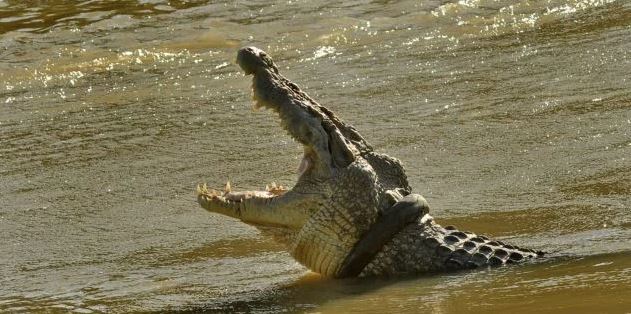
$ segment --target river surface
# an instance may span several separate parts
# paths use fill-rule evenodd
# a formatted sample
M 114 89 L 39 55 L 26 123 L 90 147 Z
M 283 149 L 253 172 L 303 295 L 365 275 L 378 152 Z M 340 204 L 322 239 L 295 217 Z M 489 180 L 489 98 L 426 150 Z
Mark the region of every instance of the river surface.
M 0 312 L 208 312 L 509 313 L 631 313 L 631 1 L 576 0 L 348 1 L 338 3 L 315 0 L 265 1 L 32 1 L 0 0 Z M 300 266 L 277 244 L 253 228 L 229 218 L 203 211 L 196 202 L 195 184 L 206 181 L 217 188 L 229 179 L 235 189 L 260 189 L 272 181 L 292 186 L 303 149 L 279 128 L 276 115 L 251 109 L 249 81 L 234 63 L 237 48 L 254 44 L 272 54 L 282 73 L 358 129 L 377 150 L 402 159 L 415 192 L 425 196 L 437 221 L 550 253 L 547 259 L 526 265 L 403 278 L 333 281 L 323 279 Z

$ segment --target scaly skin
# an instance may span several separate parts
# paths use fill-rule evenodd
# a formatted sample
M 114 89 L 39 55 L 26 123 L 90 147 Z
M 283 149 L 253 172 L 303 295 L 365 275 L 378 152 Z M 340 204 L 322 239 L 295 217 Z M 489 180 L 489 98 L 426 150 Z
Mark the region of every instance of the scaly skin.
M 404 169 L 399 160 L 376 152 L 352 126 L 343 122 L 330 111 L 313 100 L 297 86 L 281 75 L 271 58 L 262 50 L 252 47 L 241 48 L 237 56 L 237 62 L 247 75 L 253 75 L 252 89 L 256 108 L 267 108 L 278 113 L 282 126 L 292 138 L 304 146 L 304 155 L 296 185 L 290 190 L 274 185 L 264 191 L 233 192 L 228 184 L 224 192 L 207 189 L 205 185 L 198 187 L 198 200 L 201 206 L 209 211 L 233 217 L 273 235 L 277 241 L 283 243 L 294 258 L 309 269 L 328 277 L 377 276 L 420 273 L 453 269 L 461 269 L 518 262 L 538 256 L 542 253 L 509 245 L 467 232 L 462 232 L 450 227 L 444 228 L 433 221 L 426 202 L 420 195 L 412 194 Z

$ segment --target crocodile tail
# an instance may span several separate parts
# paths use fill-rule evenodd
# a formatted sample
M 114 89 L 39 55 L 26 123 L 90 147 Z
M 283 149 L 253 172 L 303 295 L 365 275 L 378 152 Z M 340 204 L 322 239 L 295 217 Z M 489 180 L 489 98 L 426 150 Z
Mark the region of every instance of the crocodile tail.
M 436 260 L 440 268 L 453 269 L 462 269 L 475 268 L 485 266 L 501 266 L 501 265 L 521 262 L 530 259 L 543 256 L 544 252 L 522 248 L 499 241 L 492 240 L 484 236 L 458 230 L 452 226 L 448 226 L 444 228 L 445 232 L 436 238 L 432 237 L 426 239 L 426 244 L 434 248 L 438 257 Z

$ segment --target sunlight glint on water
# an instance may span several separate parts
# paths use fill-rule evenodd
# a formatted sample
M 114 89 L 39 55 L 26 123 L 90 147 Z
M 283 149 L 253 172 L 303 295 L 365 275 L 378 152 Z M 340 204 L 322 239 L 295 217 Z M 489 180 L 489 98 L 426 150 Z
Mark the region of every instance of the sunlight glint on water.
M 0 312 L 56 311 L 99 312 L 157 311 L 336 312 L 349 310 L 379 313 L 392 309 L 402 312 L 478 313 L 484 311 L 520 313 L 547 312 L 624 312 L 629 310 L 631 231 L 631 85 L 627 76 L 631 71 L 631 5 L 624 1 L 560 0 L 532 1 L 405 1 L 393 3 L 340 3 L 300 1 L 237 4 L 227 1 L 53 1 L 33 3 L 0 0 L 0 281 Z M 377 150 L 403 160 L 414 191 L 425 196 L 437 221 L 549 252 L 550 258 L 534 264 L 451 274 L 434 274 L 396 280 L 328 281 L 305 271 L 277 244 L 244 224 L 205 212 L 195 203 L 194 186 L 204 180 L 217 187 L 229 180 L 239 189 L 258 189 L 273 181 L 292 186 L 302 149 L 279 129 L 277 118 L 267 111 L 252 111 L 249 81 L 234 65 L 236 48 L 253 44 L 272 54 L 283 73 L 358 129 Z

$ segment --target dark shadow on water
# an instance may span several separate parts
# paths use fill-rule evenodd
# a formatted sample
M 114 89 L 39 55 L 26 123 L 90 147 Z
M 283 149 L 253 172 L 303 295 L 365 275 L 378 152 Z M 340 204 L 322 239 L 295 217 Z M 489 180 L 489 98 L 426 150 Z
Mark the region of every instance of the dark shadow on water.
M 215 302 L 211 301 L 191 307 L 176 309 L 166 309 L 148 313 L 229 313 L 291 313 L 320 312 L 319 308 L 337 300 L 369 297 L 374 300 L 370 295 L 380 290 L 399 285 L 395 290 L 410 287 L 419 292 L 419 297 L 426 295 L 431 298 L 438 291 L 449 289 L 457 289 L 460 281 L 467 281 L 467 277 L 472 277 L 474 282 L 477 277 L 487 277 L 504 276 L 508 272 L 513 271 L 519 268 L 526 269 L 541 267 L 545 268 L 552 267 L 556 264 L 570 262 L 581 259 L 581 257 L 556 255 L 523 264 L 496 268 L 486 268 L 404 276 L 383 278 L 359 278 L 336 280 L 323 278 L 313 273 L 308 273 L 296 281 L 282 286 L 271 287 L 263 291 L 252 293 L 250 298 L 235 296 L 236 300 L 225 302 Z M 369 304 L 364 310 L 370 311 L 372 307 Z
M 323 304 L 342 298 L 365 294 L 405 280 L 415 280 L 421 277 L 405 278 L 371 278 L 334 280 L 323 278 L 316 274 L 309 273 L 293 283 L 278 287 L 273 287 L 260 292 L 250 299 L 242 299 L 221 303 L 210 302 L 206 304 L 201 304 L 195 307 L 168 310 L 169 313 L 275 313 L 298 313 L 314 311 Z M 166 312 L 162 310 L 156 312 Z

